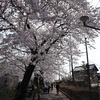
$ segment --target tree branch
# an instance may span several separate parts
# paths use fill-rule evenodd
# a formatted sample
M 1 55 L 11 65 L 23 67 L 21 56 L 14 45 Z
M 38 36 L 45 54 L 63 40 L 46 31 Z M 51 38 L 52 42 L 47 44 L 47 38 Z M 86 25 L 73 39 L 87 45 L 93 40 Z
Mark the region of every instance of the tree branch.
M 13 3 L 15 2 L 12 0 L 10 0 L 13 7 L 17 8 L 17 9 L 21 10 L 21 7 Z
M 45 49 L 46 53 L 47 54 L 51 46 L 59 40 L 59 38 L 66 36 L 64 35 L 66 34 L 61 34 L 63 35 L 59 35 L 53 42 L 52 41 L 48 48 Z
M 17 33 L 18 32 L 17 28 L 9 21 L 1 15 L 0 14 L 1 19 L 4 19 L 2 20 L 6 22 L 11 26 L 13 27 L 11 28 L 9 27 L 8 29 L 14 29 Z M 8 28 L 3 28 L 4 30 L 8 30 L 6 29 Z M 2 30 L 2 29 L 1 29 L 1 30 Z
M 13 29 L 15 28 L 0 28 L 0 31 L 4 31 Z

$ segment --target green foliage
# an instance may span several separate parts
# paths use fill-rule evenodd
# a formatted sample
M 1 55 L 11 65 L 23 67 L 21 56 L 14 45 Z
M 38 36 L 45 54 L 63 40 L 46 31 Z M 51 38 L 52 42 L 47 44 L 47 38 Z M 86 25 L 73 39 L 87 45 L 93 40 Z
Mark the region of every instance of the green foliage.
M 62 83 L 62 80 L 55 80 L 55 83 Z
M 77 80 L 73 81 L 70 79 L 64 79 L 59 83 L 65 83 L 66 85 L 75 86 L 84 87 L 88 87 L 88 81 L 86 80 Z

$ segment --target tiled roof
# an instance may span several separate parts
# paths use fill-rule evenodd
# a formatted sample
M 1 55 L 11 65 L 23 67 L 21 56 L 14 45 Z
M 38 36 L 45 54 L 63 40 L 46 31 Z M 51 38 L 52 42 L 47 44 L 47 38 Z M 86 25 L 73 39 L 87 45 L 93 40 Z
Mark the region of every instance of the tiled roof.
M 74 69 L 74 71 L 80 71 L 85 70 L 83 69 L 87 66 L 76 66 Z M 89 69 L 93 69 L 98 71 L 98 68 L 94 65 L 96 64 L 90 64 L 89 67 Z
M 75 67 L 74 70 L 75 71 L 81 71 L 85 69 L 81 66 L 77 66 L 79 67 Z

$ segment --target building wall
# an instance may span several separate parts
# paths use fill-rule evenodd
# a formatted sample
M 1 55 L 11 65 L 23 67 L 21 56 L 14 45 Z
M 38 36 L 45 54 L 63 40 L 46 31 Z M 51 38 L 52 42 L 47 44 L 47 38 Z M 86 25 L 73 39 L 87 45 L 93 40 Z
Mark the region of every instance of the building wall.
M 8 87 L 9 88 L 16 87 L 18 83 L 18 76 L 12 75 L 6 75 L 8 76 L 3 75 L 5 76 L 0 77 L 0 86 Z
M 85 70 L 81 71 L 78 71 L 74 72 L 74 76 L 75 80 L 83 80 L 87 77 L 88 77 L 87 71 Z M 91 81 L 94 81 L 94 75 L 96 80 L 97 75 L 97 71 L 93 70 L 90 70 L 90 75 Z

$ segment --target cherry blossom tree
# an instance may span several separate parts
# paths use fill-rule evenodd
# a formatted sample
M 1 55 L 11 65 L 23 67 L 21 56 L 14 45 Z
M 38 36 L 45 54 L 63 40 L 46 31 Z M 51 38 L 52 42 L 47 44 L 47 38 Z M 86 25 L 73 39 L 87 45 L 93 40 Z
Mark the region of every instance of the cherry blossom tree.
M 69 41 L 71 35 L 73 43 L 72 47 L 74 51 L 73 54 L 79 54 L 78 46 L 75 44 L 80 44 L 78 43 L 83 42 L 85 37 L 89 38 L 92 42 L 94 38 L 98 36 L 98 32 L 94 30 L 88 28 L 84 28 L 82 23 L 79 19 L 81 16 L 86 15 L 90 16 L 91 20 L 90 19 L 89 24 L 94 25 L 98 28 L 100 24 L 99 21 L 98 21 L 100 17 L 99 10 L 96 10 L 90 7 L 86 1 L 87 0 L 0 0 L 0 24 L 1 22 L 0 29 L 0 34 L 2 34 L 3 35 L 2 40 L 0 44 L 0 53 L 1 59 L 6 59 L 5 63 L 9 63 L 9 67 L 13 62 L 13 65 L 16 65 L 16 60 L 18 65 L 20 65 L 18 64 L 24 65 L 25 71 L 19 90 L 17 90 L 14 100 L 25 100 L 25 97 L 29 81 L 35 69 L 40 67 L 41 70 L 48 71 L 57 70 L 58 66 L 59 66 L 65 63 L 65 58 L 68 58 L 70 48 Z

